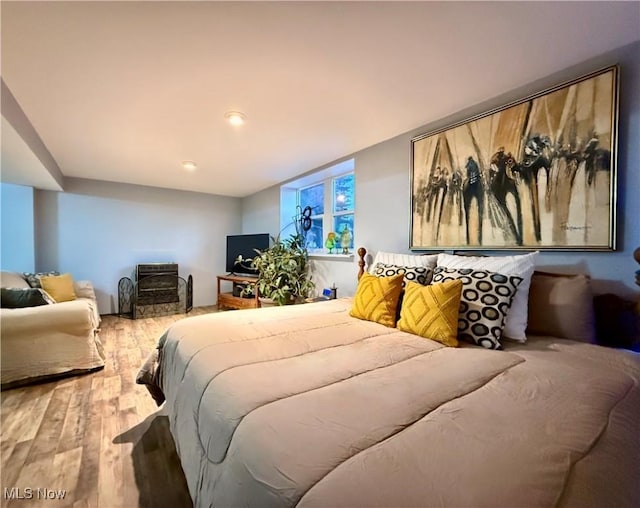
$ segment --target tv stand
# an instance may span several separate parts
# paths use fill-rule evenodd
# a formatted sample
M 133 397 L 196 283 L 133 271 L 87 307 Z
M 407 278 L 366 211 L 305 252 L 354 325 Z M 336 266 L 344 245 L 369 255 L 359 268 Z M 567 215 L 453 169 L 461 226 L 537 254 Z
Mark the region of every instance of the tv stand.
M 254 282 L 257 278 L 257 275 L 243 275 L 237 274 L 234 272 L 230 272 L 225 276 L 220 276 L 223 277 L 234 277 L 252 279 L 253 279 Z
M 256 308 L 260 307 L 258 297 L 258 292 L 256 287 L 257 277 L 228 274 L 226 275 L 217 275 L 217 306 L 219 310 L 224 308 L 231 309 L 237 309 Z M 248 298 L 238 296 L 234 296 L 240 286 L 245 287 L 247 284 L 254 285 L 254 297 Z M 221 292 L 221 282 L 232 282 L 232 292 Z

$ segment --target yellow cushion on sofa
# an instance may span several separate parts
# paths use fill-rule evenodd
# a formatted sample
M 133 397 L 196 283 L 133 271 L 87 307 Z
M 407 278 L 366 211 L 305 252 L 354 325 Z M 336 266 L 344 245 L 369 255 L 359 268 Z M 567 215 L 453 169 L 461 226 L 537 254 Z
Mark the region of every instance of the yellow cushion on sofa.
M 72 277 L 69 273 L 57 276 L 41 276 L 40 281 L 43 289 L 58 303 L 68 301 L 76 300 L 76 296 Z
M 426 286 L 412 282 L 408 282 L 405 291 L 399 320 L 397 326 L 400 330 L 437 341 L 447 346 L 457 347 L 458 315 L 463 284 L 461 280 L 453 280 Z
M 376 322 L 389 327 L 394 327 L 396 322 L 396 311 L 402 287 L 403 275 L 401 274 L 389 277 L 379 277 L 365 273 L 360 279 L 356 293 L 354 297 L 353 305 L 349 315 L 361 319 Z

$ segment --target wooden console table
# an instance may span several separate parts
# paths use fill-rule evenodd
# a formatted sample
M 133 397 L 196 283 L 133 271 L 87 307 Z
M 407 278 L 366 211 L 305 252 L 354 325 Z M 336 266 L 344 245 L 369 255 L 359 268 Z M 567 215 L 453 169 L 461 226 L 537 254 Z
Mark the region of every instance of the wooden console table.
M 232 275 L 217 275 L 217 305 L 218 309 L 225 308 L 232 309 L 259 308 L 258 292 L 255 287 L 256 277 Z M 254 284 L 254 295 L 251 299 L 234 295 L 238 288 L 249 284 Z M 232 282 L 232 292 L 221 292 L 221 282 L 223 281 Z

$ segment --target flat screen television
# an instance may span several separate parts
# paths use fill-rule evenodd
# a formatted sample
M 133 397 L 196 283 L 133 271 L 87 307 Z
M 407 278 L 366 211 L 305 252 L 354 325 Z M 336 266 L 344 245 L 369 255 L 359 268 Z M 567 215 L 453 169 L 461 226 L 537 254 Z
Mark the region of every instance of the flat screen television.
M 251 269 L 250 262 L 240 264 L 235 262 L 240 254 L 244 259 L 253 258 L 256 254 L 254 249 L 263 250 L 268 249 L 270 245 L 270 237 L 267 232 L 262 234 L 231 235 L 227 236 L 227 245 L 226 268 L 227 272 L 238 274 L 257 275 L 256 271 Z

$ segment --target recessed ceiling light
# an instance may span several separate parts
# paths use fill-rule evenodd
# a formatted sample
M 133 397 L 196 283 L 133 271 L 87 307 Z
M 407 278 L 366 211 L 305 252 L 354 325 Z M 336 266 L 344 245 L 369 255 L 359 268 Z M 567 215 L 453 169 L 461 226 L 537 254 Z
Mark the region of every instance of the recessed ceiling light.
M 229 111 L 225 113 L 225 117 L 232 125 L 237 126 L 244 124 L 246 117 L 242 112 L 234 111 Z
M 196 169 L 197 167 L 196 163 L 194 161 L 186 160 L 184 161 L 182 161 L 182 165 L 185 170 L 192 171 Z

